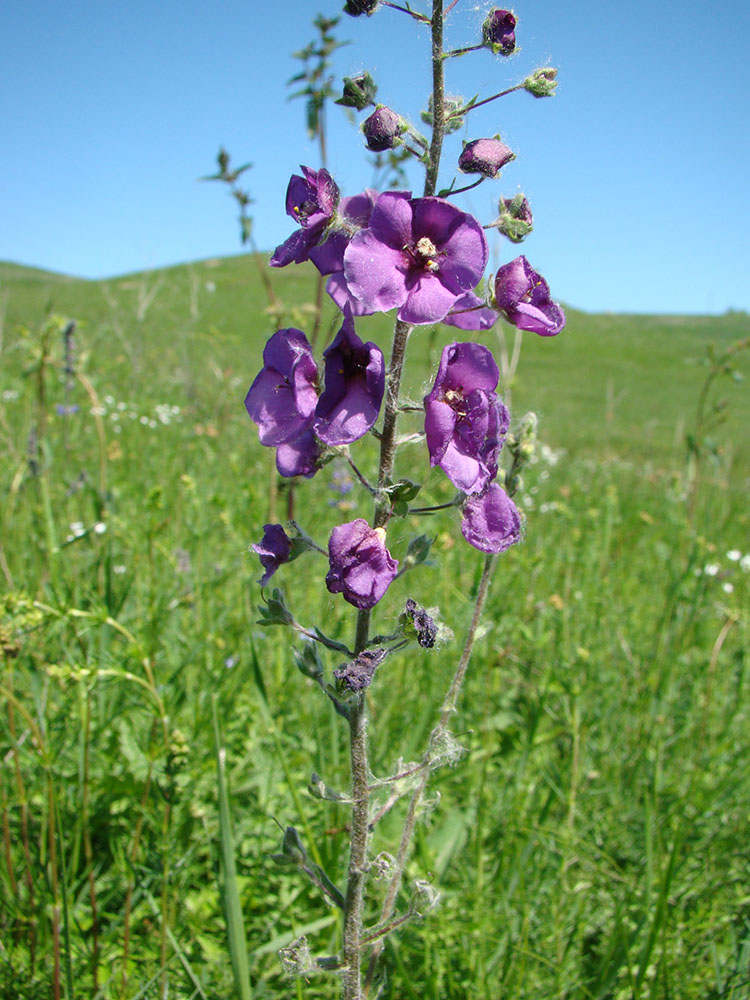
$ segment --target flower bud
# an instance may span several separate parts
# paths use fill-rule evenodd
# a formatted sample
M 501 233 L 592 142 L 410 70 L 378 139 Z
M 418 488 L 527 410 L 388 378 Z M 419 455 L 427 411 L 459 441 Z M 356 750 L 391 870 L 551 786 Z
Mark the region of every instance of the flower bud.
M 530 93 L 537 98 L 553 96 L 557 83 L 556 79 L 557 75 L 557 69 L 552 67 L 544 67 L 534 70 L 532 74 L 525 79 L 522 86 Z
M 367 148 L 374 152 L 384 152 L 400 144 L 400 135 L 406 130 L 399 115 L 386 106 L 379 105 L 373 113 L 363 122 L 362 129 L 365 136 Z
M 528 202 L 524 194 L 519 194 L 511 198 L 501 198 L 498 207 L 500 214 L 495 224 L 496 228 L 513 243 L 519 243 L 533 230 L 533 216 Z
M 343 94 L 335 103 L 341 106 L 354 108 L 360 112 L 374 103 L 377 88 L 372 77 L 367 71 L 353 78 L 345 77 L 343 83 Z
M 517 20 L 512 12 L 504 9 L 493 9 L 488 16 L 483 25 L 483 42 L 486 47 L 490 48 L 493 54 L 507 56 L 513 53 L 516 47 L 515 30 Z
M 463 173 L 479 173 L 486 177 L 495 178 L 498 174 L 501 168 L 515 158 L 515 154 L 497 137 L 490 138 L 479 139 L 466 143 L 459 158 L 458 167 Z
M 347 0 L 343 11 L 353 17 L 361 16 L 363 14 L 370 16 L 375 10 L 379 0 Z

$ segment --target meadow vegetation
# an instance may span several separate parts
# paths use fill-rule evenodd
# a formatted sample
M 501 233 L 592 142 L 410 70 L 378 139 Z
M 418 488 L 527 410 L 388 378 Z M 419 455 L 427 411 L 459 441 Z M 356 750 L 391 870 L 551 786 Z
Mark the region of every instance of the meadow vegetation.
M 258 627 L 260 564 L 248 545 L 261 539 L 264 522 L 285 520 L 288 495 L 242 406 L 272 326 L 254 263 L 242 255 L 93 283 L 0 263 L 0 636 L 2 640 L 0 996 L 22 1000 L 173 997 L 222 999 L 236 996 L 226 922 L 237 890 L 246 937 L 251 997 L 333 998 L 335 980 L 285 980 L 276 952 L 305 933 L 319 954 L 336 954 L 340 922 L 308 880 L 269 861 L 289 824 L 302 832 L 309 854 L 337 880 L 346 871 L 346 810 L 309 793 L 312 772 L 345 791 L 348 767 L 344 729 L 314 683 L 297 671 L 283 630 Z M 540 417 L 540 441 L 517 498 L 526 515 L 526 540 L 501 557 L 454 728 L 467 753 L 434 775 L 406 875 L 433 880 L 442 893 L 438 909 L 388 942 L 388 997 L 427 1000 L 575 998 L 743 998 L 750 995 L 750 662 L 749 396 L 721 372 L 702 397 L 709 343 L 717 356 L 750 335 L 747 313 L 710 317 L 590 315 L 571 309 L 554 349 L 527 334 L 499 386 L 516 420 L 532 405 Z M 456 517 L 424 519 L 440 559 L 396 580 L 378 610 L 384 630 L 410 597 L 437 605 L 456 638 L 428 657 L 414 652 L 390 657 L 372 686 L 372 764 L 377 775 L 419 755 L 435 722 L 434 701 L 447 686 L 470 616 L 483 559 L 462 545 Z M 372 501 L 335 462 L 304 487 L 304 526 L 323 546 L 338 512 L 368 517 Z M 346 641 L 342 606 L 322 586 L 327 561 L 320 559 L 320 587 L 294 565 L 277 576 L 299 621 L 323 621 L 330 636 Z M 424 327 L 416 331 L 405 377 L 407 397 L 419 404 L 451 332 Z M 272 275 L 290 325 L 302 326 L 311 277 L 306 265 Z M 389 318 L 377 315 L 357 322 L 360 337 L 388 346 Z M 227 792 L 235 872 L 223 860 L 218 816 Z M 399 836 L 398 806 L 375 827 L 375 853 Z M 479 335 L 499 360 L 512 357 L 516 331 Z M 410 534 L 392 523 L 388 545 L 402 559 Z M 434 469 L 429 495 L 448 500 L 454 491 Z M 749 352 L 737 352 L 736 368 L 747 373 Z M 409 448 L 396 472 L 409 476 Z

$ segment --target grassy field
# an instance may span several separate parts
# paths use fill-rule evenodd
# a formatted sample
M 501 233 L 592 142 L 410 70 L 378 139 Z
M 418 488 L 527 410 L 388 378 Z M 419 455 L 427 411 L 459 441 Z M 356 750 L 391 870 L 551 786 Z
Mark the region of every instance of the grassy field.
M 311 771 L 342 790 L 348 784 L 345 729 L 315 685 L 295 670 L 286 630 L 258 627 L 260 563 L 249 549 L 268 520 L 284 520 L 288 494 L 273 491 L 272 463 L 242 405 L 272 324 L 253 260 L 240 256 L 93 283 L 0 263 L 0 622 L 2 643 L 0 996 L 22 1000 L 75 998 L 236 997 L 226 926 L 227 889 L 238 885 L 247 943 L 251 997 L 336 997 L 334 978 L 284 979 L 276 951 L 303 933 L 316 955 L 335 955 L 340 941 L 337 916 L 303 877 L 273 864 L 283 826 L 295 825 L 313 858 L 341 885 L 346 866 L 346 811 L 308 794 Z M 567 330 L 553 341 L 524 336 L 517 370 L 504 380 L 515 418 L 532 408 L 540 417 L 540 445 L 523 478 L 526 541 L 501 557 L 454 730 L 466 751 L 459 763 L 436 772 L 407 873 L 440 887 L 441 905 L 388 945 L 388 999 L 522 998 L 747 998 L 750 994 L 750 621 L 749 400 L 746 388 L 721 374 L 706 385 L 708 344 L 718 356 L 750 333 L 750 316 L 660 317 L 590 315 L 570 310 Z M 432 563 L 397 580 L 377 609 L 375 628 L 388 632 L 409 596 L 440 611 L 456 642 L 389 658 L 372 685 L 372 750 L 375 775 L 420 757 L 466 630 L 482 564 L 450 513 L 389 524 L 389 548 L 401 559 L 411 536 L 435 535 Z M 323 586 L 326 562 L 313 552 L 275 576 L 299 620 L 348 641 L 353 617 Z M 333 523 L 371 514 L 367 494 L 336 492 L 344 470 L 333 464 L 295 491 L 295 517 L 324 546 Z M 422 328 L 413 336 L 405 382 L 411 399 L 419 402 L 450 331 Z M 310 272 L 303 267 L 273 273 L 288 325 L 309 325 Z M 422 482 L 425 501 L 450 497 L 444 475 L 428 470 L 421 445 L 403 448 L 398 471 Z M 221 878 L 220 789 L 229 790 L 237 879 Z M 375 827 L 376 850 L 395 850 L 403 811 L 396 806 Z M 388 348 L 388 318 L 358 321 L 358 333 Z M 499 360 L 513 351 L 514 331 L 482 335 Z M 356 452 L 361 469 L 373 469 L 374 441 Z M 218 778 L 214 711 L 226 768 Z M 76 320 L 67 366 L 63 330 Z M 750 368 L 746 351 L 735 356 L 740 373 Z M 374 882 L 371 920 L 381 891 Z

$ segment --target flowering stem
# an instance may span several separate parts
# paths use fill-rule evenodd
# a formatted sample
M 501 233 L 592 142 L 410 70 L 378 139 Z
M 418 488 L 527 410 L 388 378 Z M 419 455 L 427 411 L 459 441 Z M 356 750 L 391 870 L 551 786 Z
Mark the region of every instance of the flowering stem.
M 430 196 L 435 194 L 445 126 L 444 62 L 443 53 L 443 24 L 444 20 L 442 0 L 433 0 L 433 12 L 431 21 L 433 86 L 432 91 L 432 110 L 433 118 L 429 162 L 425 179 L 424 196 Z
M 484 44 L 479 44 L 477 45 L 452 50 L 444 54 L 444 58 L 458 57 L 467 53 L 480 50 L 484 48 Z
M 387 924 L 393 912 L 400 887 L 416 822 L 417 813 L 428 781 L 431 768 L 433 748 L 446 733 L 448 721 L 455 708 L 470 659 L 477 631 L 485 605 L 495 557 L 489 553 L 486 559 L 475 602 L 474 610 L 461 657 L 452 681 L 442 705 L 440 720 L 432 732 L 422 763 L 423 768 L 419 783 L 412 794 L 403 829 L 392 877 L 387 890 L 378 926 Z M 373 945 L 364 986 L 364 999 L 368 997 L 378 958 L 382 950 L 383 942 L 380 938 Z
M 459 111 L 455 113 L 454 117 L 462 116 L 466 114 L 470 111 L 487 104 L 503 96 L 505 96 L 515 91 L 524 89 L 524 84 L 521 83 L 482 100 L 465 107 Z
M 484 176 L 480 176 L 475 182 L 458 189 L 449 189 L 440 193 L 441 196 L 445 197 L 463 193 L 478 186 L 487 178 Z
M 423 15 L 394 3 L 389 0 L 382 0 L 383 5 L 407 14 L 416 20 L 426 24 L 430 23 L 428 18 Z

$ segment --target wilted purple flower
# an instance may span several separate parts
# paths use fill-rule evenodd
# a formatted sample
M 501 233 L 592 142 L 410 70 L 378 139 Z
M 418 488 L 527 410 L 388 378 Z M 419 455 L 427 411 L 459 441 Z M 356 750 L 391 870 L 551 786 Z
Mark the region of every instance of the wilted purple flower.
M 477 331 L 491 328 L 498 319 L 498 313 L 490 307 L 474 292 L 467 292 L 458 299 L 451 310 L 442 322 L 460 329 Z
M 318 402 L 313 428 L 318 438 L 330 446 L 348 444 L 364 436 L 377 419 L 385 387 L 385 369 L 382 351 L 372 341 L 364 344 L 355 332 L 351 311 L 347 307 L 342 326 L 323 356 L 325 361 L 325 388 Z
M 405 616 L 410 620 L 416 634 L 418 644 L 424 648 L 430 648 L 434 647 L 438 631 L 433 618 L 427 612 L 424 608 L 418 606 L 414 600 L 410 598 L 406 600 L 405 609 Z
M 321 453 L 321 447 L 312 430 L 305 430 L 297 437 L 278 446 L 276 453 L 276 466 L 280 476 L 288 478 L 299 475 L 310 479 L 317 472 Z
M 355 659 L 344 664 L 334 671 L 334 676 L 341 685 L 352 691 L 359 691 L 370 686 L 376 669 L 387 656 L 389 651 L 383 648 L 368 650 L 363 650 Z
M 392 558 L 385 544 L 385 532 L 383 528 L 372 529 L 362 517 L 334 528 L 329 539 L 329 558 L 330 568 L 326 578 L 326 586 L 331 593 L 341 593 L 348 602 L 361 610 L 372 608 L 381 598 L 397 574 L 398 562 Z
M 499 371 L 490 351 L 484 346 L 472 342 L 448 344 L 443 350 L 437 376 L 432 391 L 425 398 L 425 428 L 431 466 L 439 465 L 457 488 L 468 494 L 480 493 L 497 473 L 498 458 L 509 424 L 509 413 L 495 391 L 499 378 Z
M 484 271 L 488 254 L 486 239 L 478 222 L 446 200 L 435 197 L 412 199 L 409 192 L 385 192 L 379 196 L 373 208 L 369 226 L 354 235 L 344 254 L 344 275 L 349 292 L 369 311 L 387 311 L 398 306 L 398 318 L 406 323 L 423 324 L 441 321 L 451 309 L 459 297 L 477 285 Z
M 497 554 L 503 552 L 521 539 L 521 518 L 518 510 L 513 501 L 497 483 L 491 483 L 485 491 L 477 495 L 467 498 L 463 506 L 462 532 L 467 542 L 481 551 Z
M 259 436 L 262 445 L 273 446 L 292 441 L 311 426 L 317 401 L 317 370 L 310 345 L 303 333 L 293 328 L 279 330 L 268 340 L 263 353 L 264 366 L 249 389 L 245 401 L 248 414 L 259 426 Z
M 560 332 L 565 325 L 565 315 L 560 306 L 551 300 L 549 287 L 545 279 L 532 268 L 525 256 L 521 255 L 499 269 L 495 278 L 495 304 L 497 309 L 505 314 L 510 323 L 520 329 L 534 332 L 542 336 L 552 336 Z
M 374 152 L 382 152 L 394 148 L 399 142 L 399 138 L 404 129 L 400 116 L 389 108 L 381 104 L 362 124 L 362 130 L 366 140 L 367 148 Z
M 501 233 L 514 243 L 519 243 L 533 230 L 533 215 L 528 201 L 524 194 L 520 193 L 512 198 L 501 198 L 498 206 L 500 215 L 494 224 Z
M 303 176 L 293 175 L 289 182 L 286 195 L 286 211 L 301 227 L 276 249 L 270 261 L 271 266 L 285 266 L 292 262 L 299 263 L 311 258 L 311 251 L 320 243 L 338 205 L 340 196 L 339 188 L 327 170 L 314 171 L 302 165 Z
M 250 545 L 254 552 L 258 554 L 265 573 L 259 582 L 261 586 L 265 586 L 281 564 L 288 562 L 291 552 L 292 544 L 283 527 L 279 524 L 265 524 L 264 529 L 264 534 L 260 543 Z
M 516 154 L 497 137 L 479 139 L 466 143 L 459 158 L 458 167 L 463 173 L 479 173 L 486 177 L 493 178 L 497 177 L 502 167 L 514 159 Z
M 517 21 L 512 12 L 504 9 L 493 9 L 486 19 L 483 25 L 483 38 L 485 46 L 489 47 L 493 53 L 508 56 L 514 51 L 516 43 L 515 32 Z

